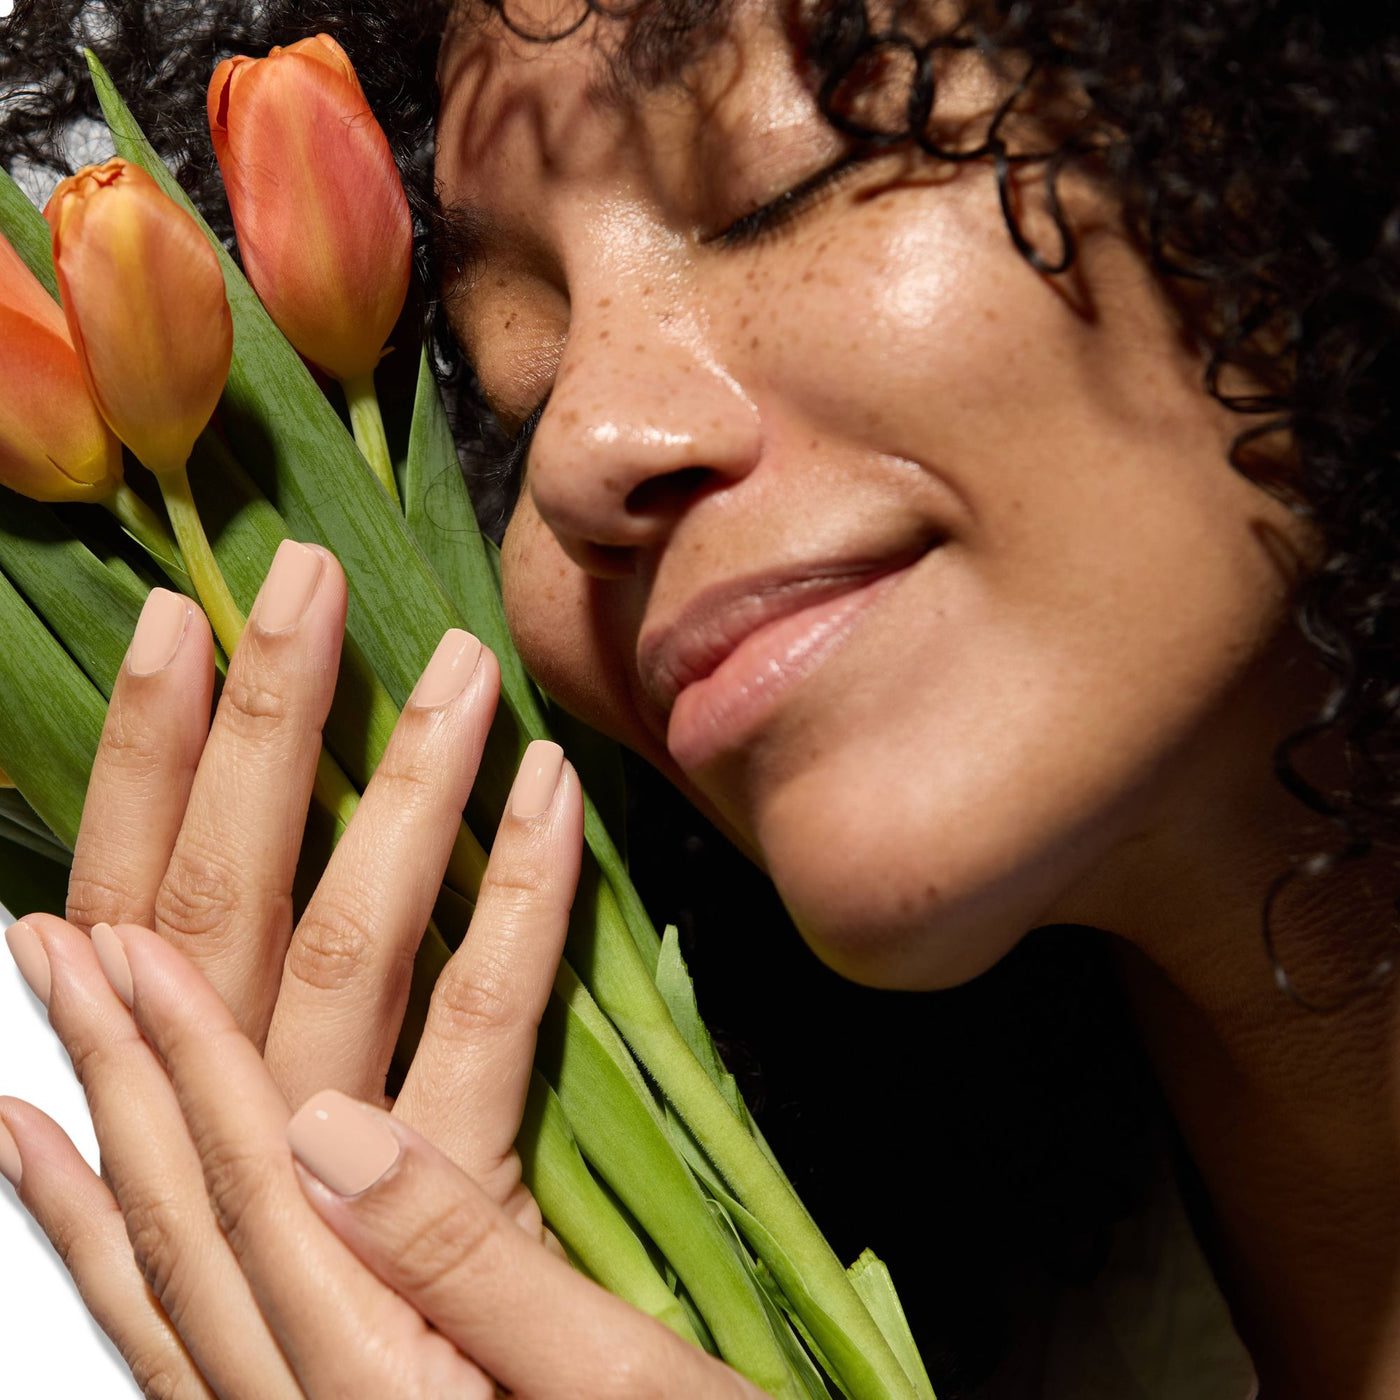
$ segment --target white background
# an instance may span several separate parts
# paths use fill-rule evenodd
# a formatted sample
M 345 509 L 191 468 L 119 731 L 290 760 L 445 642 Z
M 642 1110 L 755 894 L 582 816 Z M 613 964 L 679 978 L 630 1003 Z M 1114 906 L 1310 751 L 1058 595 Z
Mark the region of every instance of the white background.
M 90 1318 L 68 1276 L 43 1234 L 0 1176 L 0 1394 L 8 1400 L 126 1400 L 140 1394 L 116 1352 Z M 42 1006 L 29 991 L 7 953 L 0 957 L 0 1093 L 33 1102 L 61 1124 L 90 1163 L 97 1166 L 98 1153 L 85 1102 L 65 1052 L 49 1028 Z M 0 905 L 0 929 L 12 921 Z

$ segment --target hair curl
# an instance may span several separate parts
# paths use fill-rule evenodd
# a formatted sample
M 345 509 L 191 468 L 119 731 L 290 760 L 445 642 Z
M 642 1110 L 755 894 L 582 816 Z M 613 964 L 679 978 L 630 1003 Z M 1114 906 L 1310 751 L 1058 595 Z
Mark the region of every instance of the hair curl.
M 958 24 L 930 31 L 920 0 L 791 0 L 795 34 L 828 120 L 858 140 L 995 165 L 1011 239 L 1032 265 L 1049 274 L 1072 265 L 1074 236 L 1054 197 L 1062 174 L 1079 167 L 1111 182 L 1130 231 L 1165 283 L 1184 288 L 1206 357 L 1205 391 L 1247 417 L 1230 460 L 1309 517 L 1324 543 L 1324 561 L 1297 590 L 1296 620 L 1336 681 L 1316 720 L 1280 744 L 1274 766 L 1289 791 L 1336 826 L 1336 849 L 1282 874 L 1269 906 L 1288 881 L 1400 843 L 1400 445 L 1391 404 L 1400 369 L 1400 38 L 1385 7 L 1316 0 L 970 0 Z M 875 1243 L 892 1258 L 938 1381 L 954 1392 L 991 1370 L 1005 1339 L 996 1297 L 1032 1274 L 1060 1281 L 1093 1273 L 1113 1219 L 1133 1206 L 1154 1144 L 1151 1083 L 1099 959 L 1047 959 L 1033 941 L 982 984 L 940 996 L 940 1010 L 829 982 L 809 961 L 783 964 L 783 977 L 805 977 L 803 997 L 888 1051 L 892 1033 L 916 1057 L 947 1026 L 941 1054 L 972 1044 L 987 1063 L 950 1088 L 931 1077 L 929 1112 L 986 1150 L 938 1162 L 932 1195 L 958 1202 L 938 1222 L 938 1246 L 909 1242 L 901 1211 Z M 398 157 L 416 217 L 425 308 L 446 371 L 463 368 L 433 288 L 432 268 L 451 264 L 450 231 L 434 198 L 431 155 L 436 55 L 449 0 L 21 0 L 0 29 L 0 154 L 7 168 L 64 169 L 64 138 L 78 118 L 97 115 L 77 45 L 93 46 L 185 187 L 225 237 L 232 234 L 203 116 L 204 85 L 217 60 L 328 31 L 347 48 Z M 1017 150 L 1006 134 L 1010 104 L 972 149 L 945 145 L 937 124 L 938 57 L 951 47 L 1016 58 L 1022 87 L 1061 83 L 1089 99 L 1081 118 L 1048 150 Z M 618 71 L 661 76 L 703 44 L 725 17 L 725 0 L 580 0 L 570 21 L 606 17 L 619 22 Z M 770 1011 L 723 1003 L 720 1017 L 763 1048 L 766 1076 L 781 1086 L 766 1127 L 797 1161 L 832 1157 L 831 1139 L 811 1140 L 797 1066 Z M 831 1181 L 801 1180 L 823 1222 L 872 1219 L 891 1192 L 849 1186 L 872 1154 L 854 1149 Z M 823 1100 L 862 1106 L 888 1135 L 913 1116 L 901 1087 L 883 1088 L 877 1065 L 862 1064 L 843 1098 L 821 1066 Z M 1045 248 L 1021 228 L 1008 180 L 1032 160 L 1041 162 L 1057 239 Z M 1351 762 L 1346 790 L 1323 789 L 1302 772 L 1310 744 L 1341 739 Z M 478 456 L 507 453 L 510 445 L 474 401 L 469 369 L 462 377 L 464 435 Z M 899 122 L 874 124 L 860 99 L 893 73 L 902 84 Z M 685 860 L 655 846 L 637 867 L 683 883 Z M 1291 444 L 1286 473 L 1254 446 L 1274 434 Z M 1265 388 L 1246 397 L 1226 389 L 1236 367 Z M 466 0 L 469 9 L 494 11 L 521 29 L 506 0 Z M 695 878 L 693 900 L 699 918 L 716 882 Z M 705 937 L 719 944 L 730 914 L 710 920 Z M 1008 1013 L 1024 1033 L 1004 1049 Z M 703 996 L 706 944 L 694 949 Z

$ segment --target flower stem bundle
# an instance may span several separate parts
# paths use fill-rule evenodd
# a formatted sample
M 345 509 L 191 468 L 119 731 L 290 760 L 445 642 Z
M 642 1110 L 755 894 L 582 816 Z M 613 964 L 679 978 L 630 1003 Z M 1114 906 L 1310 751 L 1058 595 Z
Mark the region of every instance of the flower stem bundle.
M 259 60 L 228 60 L 211 85 L 210 116 L 251 286 L 185 200 L 94 59 L 93 75 L 118 151 L 196 227 L 222 282 L 232 332 L 226 379 L 182 447 L 141 454 L 142 426 L 117 428 L 158 481 L 178 553 L 152 503 L 123 481 L 105 493 L 123 531 L 6 491 L 0 498 L 0 767 L 19 791 L 0 793 L 0 898 L 24 904 L 35 856 L 59 872 L 74 840 L 107 701 L 147 590 L 158 581 L 198 592 L 227 651 L 282 539 L 317 540 L 342 560 L 350 591 L 347 639 L 316 792 L 342 829 L 425 662 L 448 627 L 471 629 L 500 659 L 503 701 L 454 852 L 438 916 L 420 950 L 397 1063 L 411 1055 L 434 981 L 465 924 L 517 763 L 530 740 L 549 736 L 546 708 L 507 635 L 492 546 L 477 527 L 428 353 L 423 350 L 407 447 L 395 471 L 373 387 L 373 373 L 404 302 L 411 230 L 397 181 L 344 54 L 322 36 Z M 871 1254 L 843 1268 L 771 1155 L 703 1026 L 673 928 L 659 937 L 636 894 L 602 813 L 585 797 L 586 858 L 565 955 L 544 1020 L 519 1145 L 529 1188 L 577 1267 L 695 1344 L 716 1352 L 771 1395 L 803 1400 L 838 1393 L 864 1400 L 931 1400 L 932 1392 L 886 1271 Z M 55 286 L 36 212 L 6 177 L 0 179 L 0 227 L 39 288 Z M 281 159 L 297 175 L 271 184 L 297 191 L 304 207 L 278 211 L 251 185 Z M 307 362 L 342 383 L 353 433 L 315 381 Z M 149 331 L 133 331 L 131 362 L 149 378 L 167 371 L 144 360 Z M 312 147 L 296 135 L 307 112 L 322 113 Z M 318 292 L 315 277 L 342 278 L 342 293 Z M 120 365 L 120 337 L 103 353 Z M 335 324 L 314 321 L 318 304 Z

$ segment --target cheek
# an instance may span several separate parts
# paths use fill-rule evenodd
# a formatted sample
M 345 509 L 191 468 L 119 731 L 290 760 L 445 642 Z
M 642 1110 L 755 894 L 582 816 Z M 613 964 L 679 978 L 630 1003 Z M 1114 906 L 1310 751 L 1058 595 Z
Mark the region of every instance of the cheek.
M 537 513 L 525 489 L 505 535 L 501 555 L 502 586 L 507 624 L 527 670 L 543 689 L 565 709 L 605 733 L 652 758 L 656 746 L 637 716 L 626 682 L 627 670 L 621 661 L 619 628 L 625 620 L 625 604 L 610 586 L 589 578 L 565 553 Z

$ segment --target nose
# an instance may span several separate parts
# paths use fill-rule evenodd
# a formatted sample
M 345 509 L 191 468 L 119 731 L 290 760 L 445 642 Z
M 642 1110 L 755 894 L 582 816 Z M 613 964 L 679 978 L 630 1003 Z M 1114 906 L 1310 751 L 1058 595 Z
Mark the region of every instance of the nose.
M 582 324 L 576 314 L 554 387 L 531 444 L 526 485 L 538 513 L 572 559 L 596 577 L 616 578 L 636 571 L 641 554 L 664 543 L 686 512 L 702 497 L 739 481 L 753 469 L 761 452 L 759 409 L 716 358 L 713 346 L 688 316 L 628 311 Z

